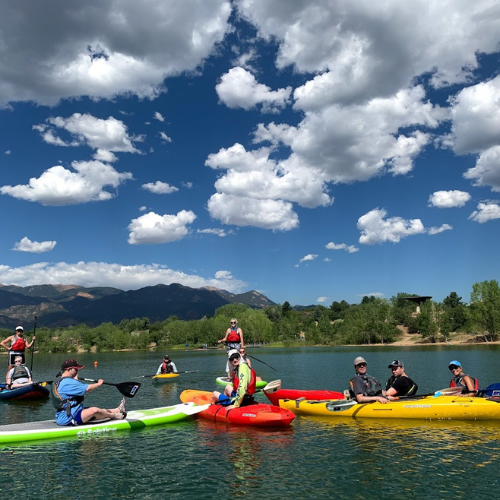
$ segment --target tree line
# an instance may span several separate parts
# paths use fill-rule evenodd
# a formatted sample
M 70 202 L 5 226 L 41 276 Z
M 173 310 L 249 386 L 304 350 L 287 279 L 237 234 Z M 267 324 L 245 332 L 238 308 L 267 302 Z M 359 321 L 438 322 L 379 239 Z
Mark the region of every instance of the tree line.
M 104 323 L 94 328 L 84 324 L 70 327 L 45 328 L 39 324 L 36 333 L 36 350 L 40 352 L 75 352 L 79 349 L 102 351 L 182 346 L 199 347 L 203 345 L 216 346 L 217 340 L 223 337 L 232 317 L 238 318 L 239 326 L 243 329 L 245 344 L 270 344 L 293 345 L 299 343 L 310 345 L 336 345 L 390 343 L 396 341 L 401 335 L 400 325 L 406 327 L 409 333 L 416 333 L 432 342 L 448 339 L 455 332 L 474 333 L 487 341 L 496 340 L 500 333 L 500 290 L 497 280 L 474 283 L 469 303 L 465 304 L 455 292 L 451 292 L 441 303 L 429 300 L 420 305 L 420 314 L 415 314 L 416 304 L 408 299 L 417 295 L 399 293 L 388 300 L 369 296 L 364 296 L 359 304 L 335 301 L 328 307 L 319 305 L 298 311 L 293 309 L 288 302 L 256 310 L 242 304 L 228 304 L 216 310 L 214 316 L 195 320 L 185 321 L 173 316 L 163 321 L 151 323 L 148 318 L 124 319 L 119 324 Z M 12 334 L 9 330 L 2 329 L 3 339 Z M 29 328 L 25 327 L 26 337 L 30 338 Z

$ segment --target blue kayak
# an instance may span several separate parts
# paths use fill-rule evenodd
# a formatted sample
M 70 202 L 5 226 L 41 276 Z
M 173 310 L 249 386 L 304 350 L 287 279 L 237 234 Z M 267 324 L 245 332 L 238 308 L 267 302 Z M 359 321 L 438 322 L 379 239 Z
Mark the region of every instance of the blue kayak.
M 16 388 L 12 389 L 7 389 L 5 384 L 0 384 L 0 400 L 10 400 L 33 399 L 40 399 L 44 398 L 49 397 L 50 393 L 47 382 L 36 383 L 26 384 L 21 387 Z

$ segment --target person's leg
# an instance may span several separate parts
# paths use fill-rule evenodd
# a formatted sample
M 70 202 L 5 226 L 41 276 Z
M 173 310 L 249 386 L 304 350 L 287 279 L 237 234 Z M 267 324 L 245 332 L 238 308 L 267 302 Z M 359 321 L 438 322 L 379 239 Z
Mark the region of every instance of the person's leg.
M 103 409 L 96 407 L 92 407 L 90 408 L 85 408 L 80 414 L 80 418 L 75 420 L 79 423 L 86 423 L 93 419 L 99 420 L 104 419 L 115 419 L 120 420 L 125 418 L 126 414 L 121 412 L 119 408 L 111 409 Z

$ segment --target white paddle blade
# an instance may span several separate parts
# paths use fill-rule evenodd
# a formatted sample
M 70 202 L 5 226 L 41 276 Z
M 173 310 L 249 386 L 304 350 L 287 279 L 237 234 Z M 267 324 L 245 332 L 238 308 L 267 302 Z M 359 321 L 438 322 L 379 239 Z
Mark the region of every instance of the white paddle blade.
M 435 396 L 441 396 L 439 395 L 448 396 L 454 396 L 459 395 L 463 392 L 461 387 L 448 387 L 435 392 Z
M 263 389 L 263 391 L 269 393 L 273 393 L 281 389 L 281 381 L 279 378 L 278 380 L 272 381 L 267 384 Z

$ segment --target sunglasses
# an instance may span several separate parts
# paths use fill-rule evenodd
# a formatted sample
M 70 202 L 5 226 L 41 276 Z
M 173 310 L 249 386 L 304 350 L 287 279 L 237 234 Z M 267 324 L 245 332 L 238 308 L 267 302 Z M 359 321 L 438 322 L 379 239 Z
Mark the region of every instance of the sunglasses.
M 359 369 L 360 368 L 367 367 L 367 363 L 360 363 L 356 365 Z
M 452 365 L 449 367 L 450 371 L 453 371 L 459 368 L 460 368 L 460 367 L 453 365 Z
M 230 360 L 231 361 L 237 360 L 241 357 L 239 355 L 237 356 L 235 355 L 231 357 Z
M 230 324 L 235 324 L 233 325 L 237 324 L 234 322 L 230 322 Z
M 15 363 L 22 363 L 22 360 L 16 360 Z

